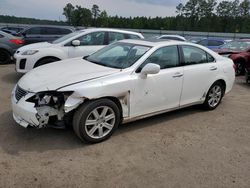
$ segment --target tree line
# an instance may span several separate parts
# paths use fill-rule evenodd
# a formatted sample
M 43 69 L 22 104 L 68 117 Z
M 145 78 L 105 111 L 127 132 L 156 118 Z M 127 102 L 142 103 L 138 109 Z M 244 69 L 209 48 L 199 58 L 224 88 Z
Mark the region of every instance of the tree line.
M 111 16 L 104 10 L 100 10 L 99 5 L 93 5 L 91 9 L 86 8 L 79 5 L 74 6 L 69 2 L 63 9 L 63 14 L 66 18 L 66 22 L 60 21 L 61 22 L 56 21 L 42 20 L 26 18 L 20 18 L 8 16 L 0 16 L 0 22 L 34 24 L 50 24 L 65 25 L 91 27 L 101 27 L 120 28 L 143 29 L 169 30 L 190 31 L 217 32 L 233 32 L 250 33 L 250 0 L 224 0 L 218 3 L 216 0 L 189 0 L 184 4 L 181 3 L 176 6 L 176 16 L 168 17 L 131 17 Z

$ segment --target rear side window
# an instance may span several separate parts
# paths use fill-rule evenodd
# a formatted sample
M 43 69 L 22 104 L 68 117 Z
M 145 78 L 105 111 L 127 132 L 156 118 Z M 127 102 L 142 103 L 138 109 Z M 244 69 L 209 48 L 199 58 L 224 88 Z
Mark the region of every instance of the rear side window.
M 104 45 L 105 32 L 93 32 L 95 33 L 90 33 L 82 36 L 75 40 L 80 40 L 80 44 L 81 46 L 94 45 Z
M 182 46 L 182 48 L 184 59 L 184 65 L 188 65 L 199 64 L 205 63 L 214 62 L 214 58 L 209 54 L 203 50 L 199 48 L 191 46 Z
M 26 34 L 33 35 L 40 35 L 41 33 L 41 27 L 34 27 L 26 30 Z
M 220 46 L 224 44 L 222 41 L 213 40 L 209 40 L 208 42 L 208 46 Z
M 137 35 L 130 34 L 126 34 L 126 38 L 129 39 L 139 39 L 141 38 Z
M 65 35 L 73 32 L 69 29 L 61 28 L 60 29 L 60 34 Z
M 109 32 L 109 37 L 108 44 L 121 40 L 123 40 L 125 37 L 123 33 L 111 32 Z

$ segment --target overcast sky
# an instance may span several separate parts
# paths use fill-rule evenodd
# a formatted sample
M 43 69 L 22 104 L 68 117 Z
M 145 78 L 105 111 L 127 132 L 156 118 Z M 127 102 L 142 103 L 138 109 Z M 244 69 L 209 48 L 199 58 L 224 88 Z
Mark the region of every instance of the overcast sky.
M 132 16 L 141 16 L 154 17 L 158 16 L 162 17 L 175 15 L 175 7 L 180 3 L 185 3 L 187 0 L 133 0 L 70 0 L 72 1 L 64 0 L 0 0 L 0 15 L 9 15 L 25 17 L 30 17 L 42 19 L 65 20 L 65 18 L 62 14 L 64 6 L 68 3 L 72 3 L 74 6 L 77 5 L 88 8 L 91 8 L 93 4 L 97 4 L 101 10 L 106 10 L 108 14 L 113 16 L 115 15 L 127 17 Z

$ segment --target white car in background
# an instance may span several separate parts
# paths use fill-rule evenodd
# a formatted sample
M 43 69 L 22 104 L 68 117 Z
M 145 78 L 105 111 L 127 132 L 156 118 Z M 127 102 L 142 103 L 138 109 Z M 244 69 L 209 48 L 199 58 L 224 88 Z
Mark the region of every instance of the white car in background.
M 39 128 L 48 127 L 52 125 L 54 127 L 61 126 L 64 121 L 71 123 L 77 136 L 82 140 L 93 143 L 100 142 L 110 137 L 119 124 L 182 108 L 193 105 L 200 104 L 205 108 L 209 110 L 215 109 L 220 103 L 224 95 L 229 92 L 232 88 L 235 78 L 234 64 L 232 60 L 221 56 L 214 52 L 206 48 L 196 44 L 174 41 L 163 41 L 153 42 L 142 40 L 124 40 L 112 44 L 87 57 L 70 59 L 65 60 L 36 68 L 21 78 L 13 90 L 12 95 L 12 102 L 13 116 L 16 122 L 25 128 L 29 126 Z
M 139 33 L 121 30 L 114 29 L 96 28 L 91 29 L 87 29 L 71 33 L 56 40 L 51 43 L 47 42 L 44 42 L 27 45 L 18 49 L 14 55 L 16 62 L 16 71 L 20 73 L 25 73 L 36 67 L 53 62 L 69 58 L 80 57 L 86 56 L 91 54 L 95 52 L 104 46 L 119 40 L 126 39 L 143 39 L 144 37 Z

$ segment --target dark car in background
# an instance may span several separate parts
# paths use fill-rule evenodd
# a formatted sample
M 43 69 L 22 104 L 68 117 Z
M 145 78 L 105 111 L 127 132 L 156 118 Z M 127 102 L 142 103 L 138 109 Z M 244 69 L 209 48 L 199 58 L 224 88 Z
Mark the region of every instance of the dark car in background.
M 4 26 L 6 27 L 1 27 L 1 30 L 7 33 L 14 35 L 16 35 L 25 29 L 25 27 L 21 26 Z
M 216 38 L 206 38 L 204 39 L 203 39 L 197 42 L 197 44 L 199 44 L 208 48 L 214 50 L 219 48 L 226 43 L 224 39 Z
M 23 42 L 22 38 L 11 35 L 2 31 L 0 31 L 0 64 L 5 64 L 10 63 L 13 55 L 17 49 L 23 45 L 24 41 Z
M 59 38 L 60 37 L 73 32 L 75 30 L 71 28 L 62 27 L 50 26 L 32 26 L 34 27 L 29 27 L 18 33 L 18 36 L 22 36 L 25 42 L 25 45 L 28 44 L 40 42 L 51 42 Z
M 233 60 L 236 66 L 236 75 L 243 75 L 245 72 L 246 68 L 249 68 L 250 66 L 250 39 L 238 39 L 240 40 L 235 40 L 227 43 L 224 45 L 220 47 L 221 48 L 215 51 L 221 55 L 230 58 Z

